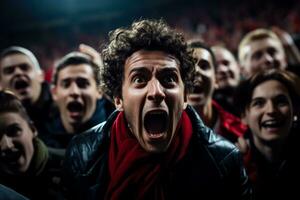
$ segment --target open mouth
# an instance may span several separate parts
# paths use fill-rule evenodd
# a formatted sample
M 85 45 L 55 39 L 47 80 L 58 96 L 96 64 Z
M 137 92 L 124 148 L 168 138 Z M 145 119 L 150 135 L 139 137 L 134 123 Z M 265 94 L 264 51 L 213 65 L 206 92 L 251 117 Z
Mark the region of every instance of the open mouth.
M 267 120 L 261 123 L 261 126 L 264 128 L 270 128 L 274 129 L 275 128 L 279 128 L 283 126 L 284 125 L 284 121 L 282 120 L 277 120 L 271 119 L 273 120 Z
M 225 74 L 219 74 L 217 77 L 218 79 L 223 81 L 227 80 L 231 78 L 229 75 Z
M 14 151 L 8 150 L 10 151 L 1 152 L 1 162 L 4 162 L 9 164 L 16 163 L 19 159 L 21 156 L 21 152 L 19 151 Z
M 18 79 L 20 80 L 16 80 L 14 83 L 13 87 L 17 90 L 23 90 L 27 88 L 28 86 L 29 88 L 29 82 L 23 79 Z
M 81 116 L 81 114 L 84 110 L 84 105 L 81 103 L 77 101 L 73 101 L 67 104 L 67 108 L 70 113 L 71 117 L 75 117 L 76 118 Z
M 159 110 L 155 111 L 151 111 L 146 114 L 144 118 L 144 126 L 148 134 L 149 138 L 153 139 L 157 139 L 163 137 L 167 130 L 169 122 L 167 112 L 162 110 Z
M 194 94 L 199 93 L 205 92 L 204 91 L 204 87 L 203 89 L 202 85 L 194 85 L 191 91 L 191 93 L 196 93 Z

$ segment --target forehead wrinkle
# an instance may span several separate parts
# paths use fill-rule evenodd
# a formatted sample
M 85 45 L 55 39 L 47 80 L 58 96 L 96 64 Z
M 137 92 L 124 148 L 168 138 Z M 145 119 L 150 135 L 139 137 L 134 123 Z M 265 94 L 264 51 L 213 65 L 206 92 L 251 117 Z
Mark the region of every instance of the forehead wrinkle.
M 135 52 L 130 56 L 127 58 L 125 62 L 125 66 L 128 65 L 132 65 L 142 60 L 143 61 L 151 60 L 155 63 L 160 63 L 164 61 L 174 62 L 174 61 L 179 65 L 180 63 L 178 59 L 174 56 L 165 52 L 161 51 L 151 51 L 141 50 L 136 52 Z M 159 54 L 156 54 L 157 53 Z

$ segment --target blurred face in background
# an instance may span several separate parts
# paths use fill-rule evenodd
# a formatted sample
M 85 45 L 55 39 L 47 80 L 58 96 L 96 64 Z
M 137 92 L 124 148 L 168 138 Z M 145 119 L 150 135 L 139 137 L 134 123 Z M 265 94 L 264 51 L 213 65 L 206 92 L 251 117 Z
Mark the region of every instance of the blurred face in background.
M 94 113 L 96 109 L 97 101 L 100 95 L 97 86 L 95 79 L 93 70 L 91 66 L 87 64 L 80 64 L 76 65 L 71 65 L 67 66 L 59 71 L 56 85 L 52 89 L 53 98 L 58 106 L 60 113 L 61 118 L 65 128 L 72 126 L 79 126 L 87 121 L 91 118 Z
M 195 66 L 195 74 L 193 82 L 193 88 L 187 97 L 188 103 L 192 106 L 205 106 L 207 103 L 212 97 L 213 92 L 215 85 L 215 72 L 214 70 L 212 57 L 208 50 L 207 50 L 203 48 L 195 48 L 193 51 L 193 57 L 197 59 Z
M 217 46 L 212 48 L 212 50 L 216 58 L 217 65 L 216 72 L 216 82 L 218 86 L 219 89 L 230 87 L 236 87 L 238 84 L 240 80 L 240 69 L 238 64 L 232 53 L 226 49 L 222 47 L 217 47 Z
M 248 125 L 252 132 L 255 144 L 265 144 L 272 143 L 284 140 L 288 135 L 292 127 L 293 115 L 293 108 L 291 98 L 286 87 L 280 82 L 276 80 L 268 80 L 256 86 L 253 92 L 250 104 L 247 107 L 243 118 L 244 122 Z
M 262 70 L 269 69 L 277 68 L 278 69 L 285 69 L 287 64 L 285 55 L 284 50 L 280 42 L 272 38 L 267 37 L 269 38 L 265 38 L 257 40 L 252 41 L 244 47 L 243 51 L 245 51 L 245 55 L 243 60 L 241 63 L 245 77 L 248 77 Z
M 20 53 L 12 54 L 6 56 L 1 60 L 0 65 L 0 81 L 2 88 L 8 89 L 12 91 L 23 101 L 25 100 L 31 103 L 35 103 L 38 99 L 40 95 L 41 91 L 41 85 L 44 80 L 43 74 L 41 70 L 36 68 L 33 64 L 29 57 L 25 55 Z
M 29 167 L 34 154 L 33 140 L 37 135 L 36 129 L 25 120 L 19 113 L 11 112 L 4 112 L 0 114 L 0 168 L 4 173 L 13 174 L 18 174 L 23 173 L 27 171 Z

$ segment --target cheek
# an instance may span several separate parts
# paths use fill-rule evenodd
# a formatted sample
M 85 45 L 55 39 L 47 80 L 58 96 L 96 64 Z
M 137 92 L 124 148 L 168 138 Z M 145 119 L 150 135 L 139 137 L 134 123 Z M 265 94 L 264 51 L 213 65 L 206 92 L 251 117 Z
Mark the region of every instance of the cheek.
M 22 145 L 23 150 L 24 152 L 27 157 L 31 157 L 33 153 L 34 150 L 32 149 L 34 149 L 33 144 L 33 139 L 32 135 L 30 138 L 30 136 L 26 136 L 26 139 L 24 136 L 23 139 L 22 138 L 20 142 L 19 140 L 19 144 Z
M 63 110 L 66 110 L 66 106 L 67 102 L 66 104 L 66 99 L 61 97 L 60 98 L 56 100 L 56 103 L 59 108 Z
M 281 109 L 281 113 L 285 116 L 289 118 L 293 118 L 293 116 L 292 109 L 290 107 L 286 107 Z
M 175 118 L 179 116 L 180 116 L 181 111 L 184 109 L 184 93 L 182 92 L 176 92 L 174 93 L 168 93 L 167 96 L 166 100 L 165 100 L 169 110 L 169 111 L 173 112 L 171 111 L 173 110 L 175 116 L 174 116 Z
M 258 112 L 256 111 L 252 111 L 248 113 L 246 119 L 245 123 L 246 122 L 248 126 L 252 126 L 250 127 L 256 126 L 258 119 Z
M 3 76 L 1 78 L 1 83 L 3 86 L 7 86 L 12 77 L 13 76 L 7 75 Z

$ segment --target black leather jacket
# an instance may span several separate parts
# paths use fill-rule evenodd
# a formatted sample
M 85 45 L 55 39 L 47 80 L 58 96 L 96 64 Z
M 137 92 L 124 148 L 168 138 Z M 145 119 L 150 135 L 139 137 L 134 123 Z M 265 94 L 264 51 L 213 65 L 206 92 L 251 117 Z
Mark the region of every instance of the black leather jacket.
M 188 106 L 186 111 L 191 120 L 193 127 L 193 135 L 188 152 L 181 164 L 172 172 L 176 174 L 176 178 L 170 182 L 170 190 L 169 199 L 198 199 L 202 198 L 219 199 L 252 199 L 252 188 L 250 187 L 248 177 L 242 164 L 241 156 L 236 147 L 228 141 L 217 135 L 210 129 L 204 125 L 201 119 L 192 107 Z M 67 150 L 65 164 L 65 183 L 68 188 L 68 192 L 72 199 L 103 199 L 109 181 L 107 165 L 110 134 L 110 129 L 119 111 L 116 111 L 104 122 L 73 138 Z

